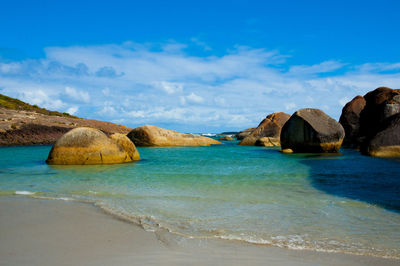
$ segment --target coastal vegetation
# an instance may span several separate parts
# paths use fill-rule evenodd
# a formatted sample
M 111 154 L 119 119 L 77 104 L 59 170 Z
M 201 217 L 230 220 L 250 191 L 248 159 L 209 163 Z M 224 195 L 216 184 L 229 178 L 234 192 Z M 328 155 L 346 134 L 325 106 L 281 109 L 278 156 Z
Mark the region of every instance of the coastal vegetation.
M 42 108 L 36 105 L 32 105 L 17 99 L 1 94 L 0 95 L 0 107 L 13 110 L 30 111 L 50 116 L 56 116 L 74 118 L 79 118 L 70 114 L 66 112 L 61 113 L 57 111 L 51 111 L 44 108 Z

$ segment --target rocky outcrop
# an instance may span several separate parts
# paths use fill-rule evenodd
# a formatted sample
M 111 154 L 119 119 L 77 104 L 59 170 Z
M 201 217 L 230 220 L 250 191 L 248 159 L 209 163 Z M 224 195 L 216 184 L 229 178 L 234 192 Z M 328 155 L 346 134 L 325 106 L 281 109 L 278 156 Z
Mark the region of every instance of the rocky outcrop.
M 247 129 L 246 129 L 242 131 L 241 131 L 237 134 L 235 136 L 237 140 L 242 140 L 246 137 L 253 131 L 257 128 L 249 128 Z
M 220 141 L 235 141 L 235 139 L 229 136 L 223 136 L 218 139 Z
M 256 145 L 257 140 L 263 138 L 267 138 L 258 142 L 258 144 L 264 144 L 260 146 L 280 146 L 279 140 L 282 127 L 287 122 L 291 115 L 281 112 L 276 112 L 278 113 L 273 113 L 269 115 L 260 123 L 256 129 L 255 129 L 238 144 L 241 145 Z
M 321 110 L 317 109 L 306 108 L 295 112 L 285 124 L 282 129 L 280 137 L 282 150 L 289 149 L 293 150 L 293 152 L 315 152 L 319 153 L 324 152 L 338 152 L 339 149 L 343 141 L 345 133 L 343 127 L 337 121 L 330 117 Z
M 359 147 L 361 143 L 360 136 L 360 113 L 364 108 L 366 104 L 365 98 L 361 96 L 357 96 L 354 98 L 343 107 L 341 116 L 339 120 L 345 131 L 345 137 L 343 145 L 349 147 Z
M 380 131 L 370 140 L 368 142 L 365 146 L 363 152 L 367 154 L 372 156 L 383 157 L 400 157 L 400 113 L 390 117 L 382 127 L 385 128 Z
M 128 133 L 131 129 L 125 126 L 103 121 L 91 119 L 86 119 L 67 116 L 48 115 L 41 113 L 37 113 L 33 111 L 17 110 L 9 109 L 0 107 L 0 146 L 23 145 L 53 144 L 64 134 L 74 128 L 81 127 L 87 127 L 96 128 L 102 131 L 108 135 L 115 133 Z
M 0 131 L 0 146 L 25 145 L 33 145 L 54 144 L 59 138 L 70 130 L 70 128 L 68 128 L 57 126 L 49 126 L 37 124 L 25 124 L 20 127 L 3 131 Z
M 116 135 L 111 138 L 107 137 L 107 135 L 97 129 L 80 127 L 82 128 L 76 128 L 70 131 L 57 140 L 50 152 L 47 161 L 48 164 L 59 165 L 80 165 L 103 164 L 111 164 L 129 162 L 137 158 L 138 154 L 135 157 L 136 149 L 133 143 L 129 144 L 123 136 Z M 133 148 L 135 152 L 132 151 Z
M 385 87 L 381 87 L 367 93 L 364 97 L 358 96 L 348 103 L 343 109 L 340 121 L 346 132 L 345 145 L 349 147 L 360 148 L 362 153 L 374 156 L 395 156 L 396 152 L 388 151 L 395 149 L 400 144 L 392 129 L 397 127 L 395 125 L 397 120 L 393 118 L 400 113 L 400 90 L 396 90 Z
M 150 125 L 146 125 L 134 129 L 127 134 L 128 138 L 137 146 L 207 146 L 215 144 L 220 144 L 222 143 L 211 138 L 201 136 L 192 134 L 187 134 L 176 132 L 178 131 L 169 130 Z

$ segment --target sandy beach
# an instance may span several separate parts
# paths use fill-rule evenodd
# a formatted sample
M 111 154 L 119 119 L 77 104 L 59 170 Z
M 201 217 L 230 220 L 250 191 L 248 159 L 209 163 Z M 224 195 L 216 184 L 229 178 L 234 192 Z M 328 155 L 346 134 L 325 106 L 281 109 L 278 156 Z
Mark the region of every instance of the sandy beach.
M 245 265 L 398 265 L 399 261 L 390 259 L 334 253 L 291 250 L 265 246 L 260 246 L 221 240 L 193 241 L 186 239 L 171 239 L 167 234 L 160 232 L 147 232 L 137 225 L 121 220 L 90 204 L 57 200 L 42 200 L 16 196 L 0 198 L 0 265 Z

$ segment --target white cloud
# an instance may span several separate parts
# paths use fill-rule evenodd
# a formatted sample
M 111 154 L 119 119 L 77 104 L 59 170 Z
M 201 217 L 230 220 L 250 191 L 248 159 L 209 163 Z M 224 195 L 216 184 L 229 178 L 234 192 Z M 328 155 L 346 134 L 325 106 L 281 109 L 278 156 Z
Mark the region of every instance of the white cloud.
M 312 74 L 323 73 L 332 72 L 343 67 L 345 65 L 337 61 L 331 60 L 332 61 L 327 61 L 317 64 L 309 66 L 305 65 L 292 66 L 289 70 L 289 73 L 299 75 Z
M 127 42 L 120 45 L 116 44 L 93 46 L 50 47 L 45 49 L 46 54 L 45 58 L 4 63 L 0 61 L 0 92 L 49 109 L 65 111 L 72 107 L 78 108 L 80 116 L 113 121 L 125 121 L 126 125 L 132 127 L 144 124 L 166 125 L 172 129 L 180 129 L 186 131 L 197 131 L 241 129 L 257 125 L 267 114 L 278 111 L 290 112 L 307 107 L 323 109 L 326 113 L 338 119 L 342 108 L 346 101 L 381 86 L 398 87 L 400 83 L 400 63 L 380 63 L 372 62 L 361 65 L 353 65 L 335 60 L 326 61 L 311 65 L 289 65 L 286 61 L 287 56 L 275 51 L 238 46 L 219 56 L 198 56 L 186 53 L 189 45 L 202 45 L 194 39 L 190 44 L 169 43 L 157 45 Z
M 77 112 L 79 108 L 75 106 L 74 106 L 72 107 L 71 107 L 67 109 L 67 113 L 71 114 L 72 115 L 76 114 L 76 112 Z
M 200 96 L 199 96 L 192 92 L 190 95 L 186 96 L 186 98 L 189 102 L 198 103 L 203 103 L 204 101 L 204 99 Z
M 65 91 L 67 95 L 75 100 L 79 101 L 83 101 L 83 102 L 87 103 L 90 101 L 90 97 L 88 92 L 80 91 L 77 90 L 71 87 L 67 87 L 69 86 L 65 87 Z
M 294 103 L 288 103 L 286 104 L 285 105 L 285 109 L 287 110 L 291 110 L 295 108 L 296 106 L 296 104 Z
M 183 91 L 183 84 L 179 83 L 163 81 L 159 82 L 154 82 L 155 85 L 165 91 L 166 93 L 171 94 L 178 93 Z
M 338 101 L 341 106 L 343 106 L 351 100 L 349 97 L 344 97 L 342 98 Z
M 211 51 L 212 49 L 207 43 L 202 41 L 197 38 L 191 38 L 191 41 L 198 46 L 203 48 L 206 51 Z
M 110 95 L 110 89 L 108 88 L 104 88 L 102 91 L 103 95 L 108 96 Z
M 59 109 L 63 107 L 64 103 L 59 99 L 54 99 L 41 89 L 33 88 L 35 89 L 23 91 L 21 95 L 21 99 L 32 104 L 49 109 Z

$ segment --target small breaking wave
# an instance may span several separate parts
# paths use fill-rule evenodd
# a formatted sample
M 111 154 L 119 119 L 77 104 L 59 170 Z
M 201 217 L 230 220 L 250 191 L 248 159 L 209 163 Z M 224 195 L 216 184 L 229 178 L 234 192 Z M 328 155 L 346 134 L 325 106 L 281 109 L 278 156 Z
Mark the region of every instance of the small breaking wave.
M 179 230 L 179 225 L 172 225 L 165 221 L 159 221 L 156 217 L 149 215 L 136 215 L 128 214 L 121 210 L 116 210 L 104 203 L 94 203 L 94 205 L 100 208 L 106 213 L 124 221 L 130 222 L 139 226 L 146 231 L 157 233 L 170 234 L 170 237 L 162 237 L 162 239 L 170 239 L 174 236 L 194 240 L 220 239 L 220 240 L 244 242 L 250 244 L 283 248 L 294 250 L 305 250 L 332 253 L 339 253 L 396 259 L 400 259 L 400 256 L 396 250 L 391 251 L 365 247 L 360 243 L 344 243 L 334 240 L 321 240 L 309 239 L 307 235 L 270 236 L 266 238 L 256 236 L 248 233 L 230 232 L 223 230 L 215 230 L 205 231 L 199 234 L 193 234 Z
M 17 195 L 33 195 L 37 192 L 25 191 L 15 191 L 14 194 Z

